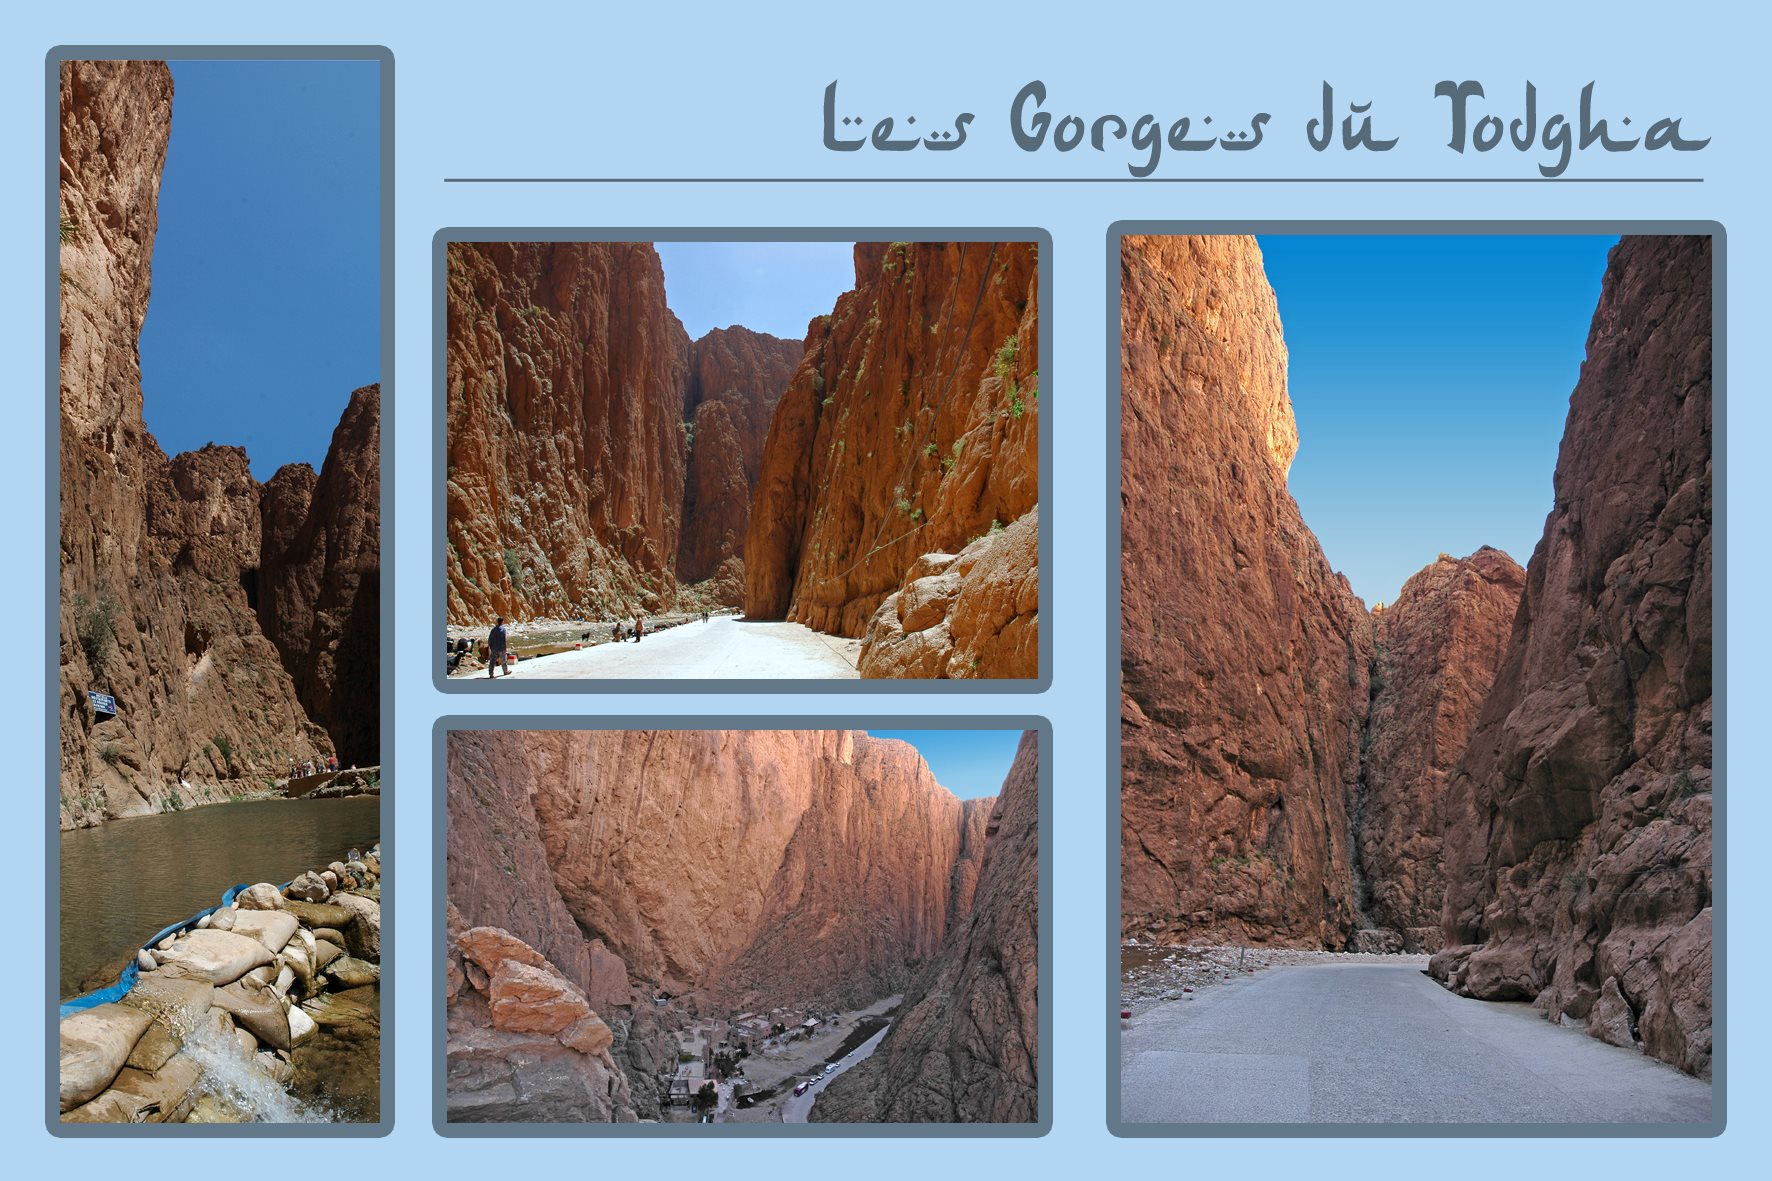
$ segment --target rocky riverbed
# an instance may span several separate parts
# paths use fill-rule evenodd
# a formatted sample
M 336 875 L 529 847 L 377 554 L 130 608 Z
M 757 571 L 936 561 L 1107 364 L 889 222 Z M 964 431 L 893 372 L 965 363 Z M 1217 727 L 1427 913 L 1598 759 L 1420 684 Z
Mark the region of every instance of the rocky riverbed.
M 1202 992 L 1275 967 L 1325 963 L 1414 964 L 1425 970 L 1429 958 L 1425 955 L 1339 952 L 1286 948 L 1243 947 L 1220 945 L 1158 945 L 1131 943 L 1122 945 L 1122 1010 L 1130 1009 L 1134 1018 L 1164 1002 L 1186 1000 Z
M 136 984 L 121 998 L 67 1015 L 60 1022 L 60 1110 L 65 1123 L 201 1122 L 205 1123 L 374 1121 L 379 1118 L 380 843 L 297 877 L 284 888 L 262 882 L 241 890 L 233 900 L 136 954 Z

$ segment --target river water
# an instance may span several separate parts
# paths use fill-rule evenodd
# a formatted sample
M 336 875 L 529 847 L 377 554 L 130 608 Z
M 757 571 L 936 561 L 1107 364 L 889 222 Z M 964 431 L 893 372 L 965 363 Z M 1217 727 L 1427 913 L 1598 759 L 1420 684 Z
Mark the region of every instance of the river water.
M 95 828 L 66 831 L 60 837 L 60 989 L 63 999 L 108 982 L 91 980 L 96 973 L 120 967 L 125 958 L 161 928 L 218 903 L 223 892 L 235 884 L 265 881 L 280 883 L 341 858 L 353 846 L 366 848 L 381 836 L 378 796 L 323 800 L 267 800 L 211 805 L 180 812 L 118 819 Z

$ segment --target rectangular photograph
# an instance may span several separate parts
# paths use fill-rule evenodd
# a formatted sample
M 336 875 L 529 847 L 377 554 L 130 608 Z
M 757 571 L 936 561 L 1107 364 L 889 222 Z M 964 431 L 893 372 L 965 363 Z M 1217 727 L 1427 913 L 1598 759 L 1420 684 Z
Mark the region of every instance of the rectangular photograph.
M 1041 817 L 1044 730 L 460 729 L 438 724 L 445 768 L 447 899 L 438 916 L 442 938 L 438 1128 L 447 1135 L 550 1124 L 563 1133 L 778 1134 L 901 1124 L 939 1135 L 942 1125 L 996 1125 L 995 1134 L 1037 1134 L 1040 1124 Z
M 1572 228 L 1555 232 L 1144 234 L 1120 237 L 1120 972 L 1117 1131 L 1308 1124 L 1311 1130 L 1556 1125 L 1566 1134 L 1714 1134 L 1713 1104 L 1712 813 L 1723 784 L 1712 773 L 1713 282 L 1721 236 Z
M 1038 241 L 467 241 L 439 238 L 443 488 L 440 685 L 463 688 L 489 680 L 826 682 L 865 679 L 1036 681 L 1040 678 L 1040 262 Z
M 229 1124 L 381 1125 L 381 415 L 386 51 L 342 49 L 329 58 L 51 59 L 51 203 L 59 207 L 50 283 L 59 300 L 59 343 L 52 343 L 59 433 L 49 441 L 53 507 L 49 695 L 60 704 L 51 889 L 59 1086 L 50 1125 Z

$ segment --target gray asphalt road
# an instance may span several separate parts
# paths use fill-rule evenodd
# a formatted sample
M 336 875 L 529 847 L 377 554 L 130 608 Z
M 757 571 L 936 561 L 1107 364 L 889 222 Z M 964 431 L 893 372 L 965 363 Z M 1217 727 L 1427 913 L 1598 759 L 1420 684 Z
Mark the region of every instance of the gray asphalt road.
M 837 1070 L 818 1079 L 804 1094 L 797 1096 L 790 1094 L 783 1106 L 783 1123 L 807 1123 L 815 1099 L 833 1080 L 872 1055 L 890 1029 L 888 1024 L 859 1046 L 839 1064 Z
M 1552 1025 L 1527 1004 L 1486 1002 L 1456 997 L 1422 974 L 1417 966 L 1361 965 L 1281 967 L 1150 1010 L 1121 1033 L 1122 1117 L 1127 1122 L 1196 1123 L 1358 1122 L 1363 1123 L 1703 1123 L 1711 1117 L 1711 1086 L 1637 1052 L 1608 1045 L 1580 1031 Z

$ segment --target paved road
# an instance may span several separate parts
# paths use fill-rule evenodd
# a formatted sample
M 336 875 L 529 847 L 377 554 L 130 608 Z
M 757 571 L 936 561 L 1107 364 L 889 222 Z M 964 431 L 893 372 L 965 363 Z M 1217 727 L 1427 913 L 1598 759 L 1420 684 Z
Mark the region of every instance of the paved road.
M 1607 1045 L 1578 1030 L 1554 1026 L 1527 1004 L 1485 1002 L 1454 996 L 1411 965 L 1315 965 L 1277 968 L 1152 1009 L 1121 1034 L 1122 1114 L 1126 1122 L 1195 1123 L 1355 1122 L 1462 1123 L 1707 1122 L 1711 1111 L 1711 1086 L 1637 1052 Z
M 794 622 L 754 622 L 724 617 L 705 622 L 695 621 L 645 636 L 640 643 L 610 643 L 520 662 L 511 675 L 522 679 L 601 678 L 640 679 L 856 679 L 860 642 L 821 634 Z
M 790 1093 L 783 1105 L 783 1123 L 806 1123 L 815 1098 L 829 1083 L 863 1060 L 870 1057 L 890 1029 L 888 1025 L 866 1040 L 839 1064 L 837 1070 L 819 1079 L 804 1094 L 796 1096 Z

